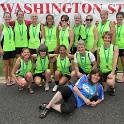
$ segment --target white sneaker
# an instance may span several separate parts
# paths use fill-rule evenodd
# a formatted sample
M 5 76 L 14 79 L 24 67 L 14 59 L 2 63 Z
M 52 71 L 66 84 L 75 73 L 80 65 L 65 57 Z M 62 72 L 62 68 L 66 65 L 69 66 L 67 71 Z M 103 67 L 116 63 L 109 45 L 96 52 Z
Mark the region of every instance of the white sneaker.
M 37 86 L 42 87 L 42 83 L 41 83 Z
M 45 87 L 45 91 L 48 91 L 49 89 L 49 84 L 46 84 Z
M 58 87 L 58 85 L 55 85 L 52 90 L 53 92 L 57 91 Z

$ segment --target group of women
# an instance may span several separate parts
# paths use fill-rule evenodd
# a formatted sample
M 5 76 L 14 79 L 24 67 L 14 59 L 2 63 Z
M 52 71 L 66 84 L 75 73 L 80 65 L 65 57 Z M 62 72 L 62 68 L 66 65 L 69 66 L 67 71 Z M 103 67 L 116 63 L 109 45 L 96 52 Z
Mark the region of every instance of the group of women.
M 28 83 L 28 89 L 29 93 L 34 93 L 34 91 L 31 87 L 31 83 L 33 82 L 38 85 L 41 85 L 43 78 L 45 81 L 45 91 L 49 90 L 49 83 L 51 75 L 50 63 L 53 63 L 53 70 L 55 85 L 52 90 L 56 92 L 60 85 L 65 85 L 69 80 L 71 83 L 71 85 L 63 87 L 55 95 L 51 101 L 47 104 L 41 104 L 39 108 L 43 110 L 40 116 L 43 119 L 52 108 L 60 112 L 66 113 L 70 113 L 75 107 L 79 107 L 85 104 L 89 105 L 94 106 L 101 102 L 104 98 L 102 85 L 105 93 L 108 89 L 108 85 L 110 87 L 109 94 L 114 97 L 115 93 L 115 70 L 117 66 L 118 60 L 118 56 L 120 57 L 123 69 L 123 74 L 122 78 L 117 80 L 119 82 L 124 82 L 124 58 L 123 60 L 124 52 L 124 30 L 123 25 L 124 13 L 119 11 L 116 15 L 117 24 L 116 25 L 111 21 L 108 20 L 108 10 L 101 10 L 100 15 L 101 20 L 97 26 L 92 25 L 93 18 L 92 15 L 87 15 L 85 20 L 87 25 L 82 25 L 82 19 L 80 14 L 75 14 L 74 18 L 75 24 L 73 28 L 69 28 L 68 23 L 69 19 L 68 15 L 61 15 L 61 22 L 62 26 L 60 29 L 54 25 L 54 15 L 46 15 L 46 24 L 39 23 L 37 14 L 35 12 L 31 14 L 31 21 L 24 20 L 24 15 L 23 11 L 19 10 L 16 14 L 18 20 L 10 22 L 11 18 L 11 14 L 9 12 L 5 12 L 3 16 L 4 23 L 0 25 L 1 42 L 0 43 L 0 52 L 3 56 L 3 71 L 7 85 L 10 86 L 16 83 L 19 85 L 19 90 L 23 90 L 26 84 Z M 63 98 L 65 103 L 61 104 L 57 104 L 58 101 Z M 93 96 L 97 96 L 96 100 L 91 100 Z M 13 69 L 14 58 L 17 58 Z M 71 70 L 73 65 L 73 61 L 74 59 L 74 70 Z M 8 71 L 10 77 L 8 77 Z M 102 74 L 104 75 L 104 80 L 102 75 Z

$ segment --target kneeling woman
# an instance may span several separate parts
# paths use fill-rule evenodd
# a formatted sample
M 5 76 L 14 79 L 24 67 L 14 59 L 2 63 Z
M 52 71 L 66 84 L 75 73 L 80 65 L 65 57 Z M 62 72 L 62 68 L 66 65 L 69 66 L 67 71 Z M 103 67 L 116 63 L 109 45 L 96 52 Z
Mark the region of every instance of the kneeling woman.
M 84 105 L 85 104 L 92 106 L 95 106 L 100 103 L 104 99 L 104 95 L 102 85 L 100 84 L 102 81 L 102 76 L 103 78 L 102 72 L 98 69 L 94 69 L 90 72 L 89 76 L 85 76 L 85 75 L 81 77 L 75 85 L 75 86 L 70 85 L 62 87 L 62 89 L 56 93 L 52 99 L 48 104 L 42 103 L 39 108 L 43 110 L 40 115 L 41 119 L 42 118 L 46 117 L 47 113 L 51 110 L 51 108 L 59 112 L 64 113 L 69 113 L 73 111 L 76 107 L 78 108 Z M 57 102 L 64 98 L 64 103 L 60 104 Z
M 33 75 L 35 84 L 40 85 L 43 78 L 46 82 L 45 89 L 45 91 L 47 91 L 49 90 L 49 83 L 48 83 L 50 79 L 51 75 L 51 72 L 49 68 L 48 70 L 49 58 L 50 57 L 57 55 L 55 54 L 48 55 L 48 47 L 46 45 L 42 44 L 41 44 L 38 49 L 38 56 L 34 54 L 34 55 L 31 56 L 35 58 L 36 58 L 36 67 L 34 73 L 34 77 Z
M 29 93 L 33 93 L 34 92 L 31 87 L 31 83 L 33 82 L 33 77 L 32 73 L 33 69 L 32 62 L 30 58 L 31 54 L 29 49 L 27 48 L 23 48 L 22 51 L 21 55 L 21 59 L 16 62 L 14 67 L 12 71 L 12 76 L 16 82 L 17 82 L 19 86 L 19 90 L 23 90 L 24 86 L 28 83 L 28 87 Z
M 104 46 L 103 44 L 102 46 L 98 48 L 97 53 L 97 63 L 99 64 L 100 68 L 100 69 L 104 75 L 104 83 L 103 81 L 104 92 L 108 91 L 107 90 L 107 87 L 110 86 L 110 95 L 113 96 L 115 95 L 114 91 L 115 91 L 114 85 L 115 83 L 115 75 L 114 73 L 116 68 L 118 56 L 118 48 L 117 46 L 113 46 L 113 44 L 110 44 L 112 39 L 112 33 L 109 31 L 105 31 L 107 32 L 104 32 L 102 37 L 104 42 Z
M 72 70 L 71 77 L 71 81 L 74 83 L 77 79 L 78 78 L 79 78 L 84 74 L 88 75 L 92 69 L 96 68 L 97 64 L 96 63 L 95 57 L 91 52 L 87 51 L 86 52 L 85 42 L 84 44 L 83 40 L 79 40 L 76 45 L 78 53 L 77 51 L 74 55 L 74 66 L 75 70 L 73 72 Z
M 57 64 L 57 70 L 55 72 L 55 86 L 53 87 L 53 91 L 56 91 L 58 87 L 58 85 L 63 85 L 67 83 L 67 82 L 70 78 L 70 61 L 67 55 L 66 54 L 67 50 L 65 45 L 60 45 L 59 49 L 59 53 L 57 58 L 56 56 Z

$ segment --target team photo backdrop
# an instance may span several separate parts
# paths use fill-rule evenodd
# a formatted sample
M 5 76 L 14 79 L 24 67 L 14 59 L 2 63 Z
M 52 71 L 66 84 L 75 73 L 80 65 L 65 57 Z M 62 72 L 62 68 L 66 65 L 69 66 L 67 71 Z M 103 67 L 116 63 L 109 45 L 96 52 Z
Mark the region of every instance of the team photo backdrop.
M 109 19 L 115 21 L 116 21 L 115 17 L 116 13 L 120 11 L 124 11 L 124 1 L 122 0 L 83 0 L 44 0 L 0 0 L 0 22 L 3 22 L 3 13 L 6 12 L 6 11 L 11 13 L 12 15 L 12 20 L 15 20 L 16 18 L 16 11 L 21 9 L 22 10 L 23 10 L 25 14 L 24 19 L 26 20 L 30 20 L 30 14 L 35 11 L 38 15 L 39 18 L 38 21 L 45 23 L 45 18 L 47 14 L 51 14 L 54 16 L 55 20 L 55 25 L 59 25 L 61 15 L 65 14 L 69 15 L 70 21 L 70 26 L 73 26 L 74 24 L 74 14 L 76 13 L 80 13 L 82 18 L 82 23 L 85 24 L 85 18 L 88 14 L 92 15 L 94 19 L 93 23 L 95 24 L 96 23 L 100 20 L 99 14 L 101 10 L 108 10 L 109 14 Z

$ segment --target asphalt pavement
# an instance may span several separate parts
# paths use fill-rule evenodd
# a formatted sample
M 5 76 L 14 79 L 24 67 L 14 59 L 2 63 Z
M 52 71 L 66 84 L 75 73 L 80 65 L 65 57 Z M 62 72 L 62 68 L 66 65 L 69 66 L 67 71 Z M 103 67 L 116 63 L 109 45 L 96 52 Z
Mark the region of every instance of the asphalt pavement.
M 91 107 L 86 105 L 78 109 L 76 109 L 70 114 L 62 114 L 55 111 L 51 111 L 47 116 L 47 117 L 43 119 L 39 118 L 39 117 L 41 110 L 37 109 L 41 102 L 49 102 L 49 101 L 55 93 L 53 91 L 52 93 L 52 88 L 54 85 L 52 82 L 50 85 L 50 90 L 46 92 L 44 90 L 44 86 L 41 87 L 33 85 L 33 88 L 35 92 L 34 94 L 29 94 L 26 88 L 25 87 L 24 91 L 19 91 L 18 89 L 18 85 L 8 86 L 7 87 L 4 83 L 0 83 L 0 124 L 124 124 L 124 83 L 117 83 L 116 86 L 116 96 L 111 96 L 110 97 L 108 93 L 105 93 L 105 100 L 101 103 L 95 107 Z

